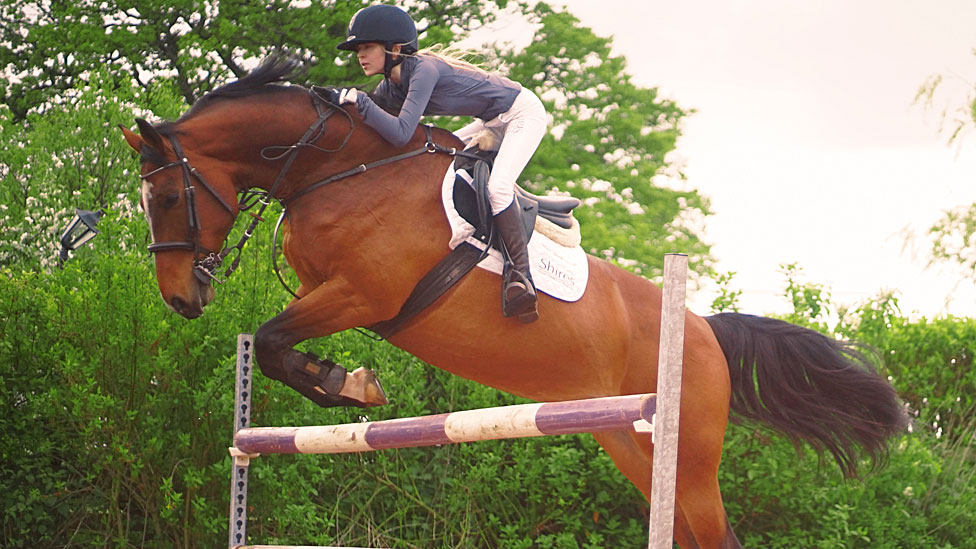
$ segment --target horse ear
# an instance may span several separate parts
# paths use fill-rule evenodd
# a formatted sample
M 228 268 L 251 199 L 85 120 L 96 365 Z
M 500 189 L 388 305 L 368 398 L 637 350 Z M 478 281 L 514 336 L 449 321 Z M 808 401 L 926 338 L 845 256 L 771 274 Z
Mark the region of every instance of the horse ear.
M 136 122 L 140 132 L 142 141 L 148 146 L 159 152 L 164 150 L 162 138 L 152 125 L 145 120 L 140 118 L 136 118 Z
M 145 142 L 142 139 L 139 135 L 120 124 L 118 126 L 123 133 L 125 139 L 131 148 L 133 148 L 136 152 L 140 152 Z

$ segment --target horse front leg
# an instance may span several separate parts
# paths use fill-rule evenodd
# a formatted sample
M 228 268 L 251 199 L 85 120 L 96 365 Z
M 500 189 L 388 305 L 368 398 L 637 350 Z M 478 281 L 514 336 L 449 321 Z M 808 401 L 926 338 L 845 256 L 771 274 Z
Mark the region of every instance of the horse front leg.
M 359 325 L 350 311 L 363 310 L 348 298 L 340 299 L 343 293 L 335 291 L 338 282 L 329 282 L 290 304 L 283 312 L 261 325 L 255 335 L 255 357 L 262 372 L 265 376 L 282 382 L 322 407 L 345 406 L 369 407 L 388 403 L 386 396 L 373 370 L 361 367 L 351 372 L 329 360 L 293 349 L 295 345 L 310 338 L 326 336 Z

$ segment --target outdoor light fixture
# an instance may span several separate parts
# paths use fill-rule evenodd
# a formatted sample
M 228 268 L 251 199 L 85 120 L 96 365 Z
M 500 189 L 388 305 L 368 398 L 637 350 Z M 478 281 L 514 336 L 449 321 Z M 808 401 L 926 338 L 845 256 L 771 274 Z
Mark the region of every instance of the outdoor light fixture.
M 87 210 L 76 209 L 76 214 L 62 234 L 60 238 L 61 248 L 59 257 L 62 264 L 67 260 L 69 251 L 75 250 L 93 238 L 100 233 L 95 227 L 104 212 L 101 210 L 94 212 Z

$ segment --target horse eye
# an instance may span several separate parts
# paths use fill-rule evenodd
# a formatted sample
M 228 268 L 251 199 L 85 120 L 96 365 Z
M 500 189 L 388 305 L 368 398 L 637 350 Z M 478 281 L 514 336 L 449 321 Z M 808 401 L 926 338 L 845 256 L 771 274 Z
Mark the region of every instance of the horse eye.
M 167 195 L 163 201 L 162 206 L 165 210 L 171 208 L 176 205 L 179 199 L 179 193 L 172 193 Z

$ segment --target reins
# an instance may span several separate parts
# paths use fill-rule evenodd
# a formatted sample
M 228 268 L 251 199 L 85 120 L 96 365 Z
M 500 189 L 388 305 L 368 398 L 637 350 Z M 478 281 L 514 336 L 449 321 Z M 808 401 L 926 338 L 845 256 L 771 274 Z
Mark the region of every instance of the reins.
M 223 284 L 215 273 L 230 254 L 237 249 L 237 256 L 223 274 L 225 280 L 238 268 L 243 248 L 254 232 L 272 198 L 276 199 L 283 208 L 273 232 L 272 251 L 273 270 L 283 287 L 297 299 L 301 299 L 286 283 L 280 271 L 275 253 L 279 230 L 291 204 L 298 199 L 331 183 L 383 166 L 425 154 L 443 153 L 452 156 L 476 157 L 475 155 L 434 143 L 431 126 L 422 126 L 426 136 L 426 144 L 421 148 L 369 163 L 364 163 L 316 182 L 284 198 L 275 196 L 301 149 L 308 147 L 323 152 L 332 153 L 340 151 L 347 145 L 355 129 L 354 119 L 346 110 L 324 98 L 313 89 L 309 93 L 318 116 L 298 141 L 291 146 L 269 146 L 261 150 L 261 157 L 267 160 L 287 159 L 269 191 L 242 190 L 237 212 L 248 211 L 260 202 L 261 206 L 257 213 L 248 212 L 253 218 L 237 243 L 216 253 L 204 247 L 200 241 L 201 227 L 196 207 L 195 190 L 191 177 L 196 179 L 212 195 L 231 216 L 237 218 L 234 208 L 210 186 L 186 158 L 175 135 L 170 135 L 169 140 L 178 159 L 139 177 L 145 179 L 163 170 L 177 166 L 182 166 L 188 216 L 188 236 L 186 241 L 154 242 L 147 247 L 150 253 L 174 250 L 194 251 L 194 274 L 202 281 L 212 280 Z M 350 130 L 336 149 L 327 149 L 314 144 L 325 133 L 328 119 L 336 112 L 343 114 L 350 123 Z M 274 149 L 284 149 L 278 156 L 269 153 Z
M 246 211 L 255 205 L 258 201 L 262 204 L 257 214 L 249 213 L 253 218 L 249 225 L 236 245 L 226 248 L 222 251 L 214 268 L 218 267 L 225 257 L 235 248 L 238 252 L 230 267 L 225 272 L 225 278 L 236 270 L 239 264 L 243 247 L 251 237 L 258 224 L 264 220 L 263 215 L 270 202 L 269 197 L 273 198 L 295 160 L 300 149 L 304 146 L 309 146 L 324 152 L 335 152 L 342 149 L 351 137 L 353 129 L 351 117 L 342 109 L 324 109 L 321 102 L 315 100 L 313 95 L 313 105 L 318 113 L 318 117 L 295 144 L 287 147 L 273 146 L 262 149 L 261 154 L 262 158 L 269 160 L 276 160 L 288 155 L 285 163 L 278 175 L 270 190 L 266 192 L 245 191 L 244 197 L 249 193 L 254 197 L 251 202 L 240 207 L 240 211 Z M 341 112 L 350 118 L 350 131 L 338 148 L 334 150 L 324 149 L 313 144 L 317 140 L 325 133 L 328 118 L 336 111 Z M 284 148 L 285 150 L 281 155 L 269 156 L 265 152 L 275 148 Z M 276 267 L 276 273 L 283 284 L 282 278 Z
M 371 169 L 389 164 L 427 153 L 443 152 L 452 156 L 460 155 L 455 147 L 449 149 L 433 142 L 430 126 L 424 125 L 423 128 L 426 134 L 427 142 L 423 148 L 380 160 L 370 163 L 361 164 L 351 169 L 339 173 L 314 183 L 307 187 L 287 197 L 278 200 L 285 207 L 295 200 L 330 183 L 355 175 L 363 173 Z

